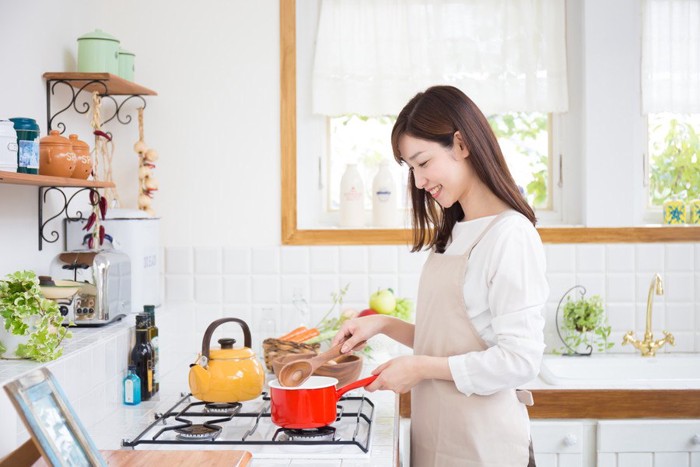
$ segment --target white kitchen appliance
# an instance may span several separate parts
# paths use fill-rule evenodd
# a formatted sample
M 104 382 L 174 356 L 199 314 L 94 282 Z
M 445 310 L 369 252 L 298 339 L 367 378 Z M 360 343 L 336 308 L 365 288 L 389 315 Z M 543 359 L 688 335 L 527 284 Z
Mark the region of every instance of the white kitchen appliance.
M 120 209 L 114 209 L 107 212 L 107 218 L 102 221 L 107 235 L 111 236 L 114 249 L 126 253 L 131 261 L 131 275 L 132 279 L 131 294 L 131 304 L 133 313 L 142 311 L 144 305 L 160 306 L 162 302 L 160 290 L 160 284 L 161 258 L 159 236 L 160 228 L 160 219 L 149 217 L 143 211 Z M 85 239 L 88 232 L 83 230 L 86 220 L 73 221 L 66 218 L 65 224 L 66 234 L 66 249 L 71 250 L 88 249 Z

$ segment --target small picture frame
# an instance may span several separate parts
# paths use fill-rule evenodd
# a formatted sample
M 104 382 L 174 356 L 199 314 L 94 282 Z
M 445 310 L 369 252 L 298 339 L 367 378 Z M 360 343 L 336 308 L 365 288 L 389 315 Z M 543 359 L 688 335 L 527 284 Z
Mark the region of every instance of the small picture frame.
M 54 466 L 87 467 L 107 465 L 102 455 L 96 447 L 78 418 L 57 381 L 48 369 L 41 368 L 5 385 L 4 388 L 28 430 L 39 452 L 48 464 Z

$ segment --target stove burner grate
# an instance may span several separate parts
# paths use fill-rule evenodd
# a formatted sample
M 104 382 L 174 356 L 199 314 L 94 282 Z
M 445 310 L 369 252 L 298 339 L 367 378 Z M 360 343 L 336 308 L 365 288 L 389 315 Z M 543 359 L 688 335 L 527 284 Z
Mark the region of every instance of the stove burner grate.
M 193 424 L 193 425 L 177 428 L 173 431 L 177 433 L 176 437 L 183 440 L 198 439 L 214 439 L 222 432 L 222 428 L 216 425 L 204 424 Z
M 273 436 L 273 440 L 288 441 L 332 441 L 336 440 L 335 436 L 336 432 L 336 428 L 329 426 L 322 427 L 311 429 L 281 429 Z
M 215 414 L 227 414 L 236 413 L 240 411 L 242 407 L 242 404 L 237 402 L 235 403 L 225 403 L 216 402 L 208 403 L 210 402 L 204 404 L 204 412 Z

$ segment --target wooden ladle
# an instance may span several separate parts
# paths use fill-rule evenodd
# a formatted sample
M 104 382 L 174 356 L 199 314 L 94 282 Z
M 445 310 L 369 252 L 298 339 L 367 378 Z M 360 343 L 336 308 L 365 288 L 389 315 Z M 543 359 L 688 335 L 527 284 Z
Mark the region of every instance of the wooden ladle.
M 310 377 L 316 369 L 328 361 L 342 355 L 341 349 L 343 344 L 342 341 L 328 350 L 310 359 L 298 360 L 287 363 L 281 368 L 278 374 L 278 379 L 281 385 L 287 387 L 296 387 L 300 385 Z

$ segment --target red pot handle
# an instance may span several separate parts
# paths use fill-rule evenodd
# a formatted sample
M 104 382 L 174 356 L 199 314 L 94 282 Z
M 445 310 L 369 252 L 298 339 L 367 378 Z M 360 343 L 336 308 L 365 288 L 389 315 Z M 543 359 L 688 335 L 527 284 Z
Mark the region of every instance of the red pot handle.
M 336 398 L 339 399 L 346 393 L 351 390 L 369 385 L 377 379 L 379 375 L 372 375 L 372 376 L 362 379 L 356 381 L 345 386 L 344 386 L 336 391 Z

